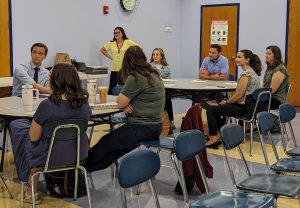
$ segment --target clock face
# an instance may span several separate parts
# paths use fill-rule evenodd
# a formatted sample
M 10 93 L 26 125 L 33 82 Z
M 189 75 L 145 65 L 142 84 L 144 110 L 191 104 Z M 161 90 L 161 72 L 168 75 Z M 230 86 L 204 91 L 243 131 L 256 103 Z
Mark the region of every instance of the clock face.
M 135 8 L 136 2 L 136 0 L 120 0 L 121 5 L 124 10 L 127 11 L 131 11 Z

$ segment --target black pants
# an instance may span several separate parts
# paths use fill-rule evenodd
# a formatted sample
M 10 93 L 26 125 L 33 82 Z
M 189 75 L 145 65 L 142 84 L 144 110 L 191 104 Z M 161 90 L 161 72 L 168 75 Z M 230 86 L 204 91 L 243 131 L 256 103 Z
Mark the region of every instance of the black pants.
M 108 134 L 101 138 L 97 144 L 90 149 L 88 153 L 88 157 L 84 165 L 88 172 L 96 171 L 107 168 L 109 166 L 119 158 L 139 146 L 141 142 L 146 141 L 158 139 L 162 128 L 161 124 L 151 125 L 145 125 L 129 124 L 127 123 L 116 130 Z
M 111 71 L 110 78 L 110 80 L 108 92 L 109 95 L 113 95 L 112 93 L 112 89 L 117 85 L 117 81 L 118 73 L 119 72 Z
M 273 97 L 272 96 L 271 103 L 271 108 L 270 106 L 271 110 L 278 109 L 279 109 L 279 105 L 283 104 L 275 98 Z
M 166 109 L 168 114 L 169 120 L 170 121 L 174 121 L 173 110 L 171 98 L 169 98 L 166 96 L 165 107 L 165 111 Z
M 244 113 L 245 107 L 244 105 L 236 104 L 224 104 L 226 105 L 210 106 L 207 109 L 206 115 L 207 113 L 207 119 L 209 131 L 209 135 L 211 136 L 215 136 L 218 134 L 218 130 L 225 124 L 225 120 L 227 116 L 242 116 Z

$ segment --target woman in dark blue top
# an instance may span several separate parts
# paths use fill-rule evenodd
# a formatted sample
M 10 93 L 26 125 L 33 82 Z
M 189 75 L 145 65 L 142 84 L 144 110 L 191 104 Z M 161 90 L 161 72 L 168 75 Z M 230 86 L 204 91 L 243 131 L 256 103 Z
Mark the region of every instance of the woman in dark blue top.
M 50 138 L 46 138 L 42 136 L 42 128 L 47 122 L 65 119 L 82 119 L 88 122 L 91 115 L 91 110 L 88 104 L 88 93 L 81 88 L 79 77 L 74 67 L 67 64 L 56 64 L 53 69 L 50 76 L 50 86 L 52 93 L 48 99 L 42 101 L 39 105 L 33 117 L 32 121 L 25 119 L 19 119 L 11 122 L 9 127 L 13 148 L 14 159 L 17 169 L 18 175 L 21 181 L 27 181 L 30 185 L 30 177 L 35 172 L 37 167 L 43 167 L 45 164 L 50 143 Z M 88 139 L 86 134 L 84 134 L 81 139 L 81 154 L 87 156 L 88 150 Z M 25 191 L 24 198 L 24 202 L 31 202 L 31 189 L 29 188 Z M 34 180 L 35 186 L 36 204 L 40 203 L 41 200 L 37 193 L 38 176 Z

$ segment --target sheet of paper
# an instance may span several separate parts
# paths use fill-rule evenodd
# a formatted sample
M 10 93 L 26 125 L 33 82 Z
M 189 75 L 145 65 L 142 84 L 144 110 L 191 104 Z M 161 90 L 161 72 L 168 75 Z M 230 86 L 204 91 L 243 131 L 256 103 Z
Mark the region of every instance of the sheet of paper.
M 207 82 L 207 80 L 192 80 L 192 82 L 203 83 Z
M 170 79 L 161 79 L 165 82 L 174 82 L 178 80 Z
M 175 84 L 164 84 L 165 87 L 171 87 L 175 86 Z

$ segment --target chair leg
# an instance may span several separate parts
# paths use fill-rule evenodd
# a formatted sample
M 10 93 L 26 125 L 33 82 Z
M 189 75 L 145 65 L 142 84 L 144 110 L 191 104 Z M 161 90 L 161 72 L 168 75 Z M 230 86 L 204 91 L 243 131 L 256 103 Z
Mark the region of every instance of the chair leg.
M 124 188 L 120 188 L 121 196 L 121 198 L 122 208 L 127 208 L 126 196 L 125 189 Z
M 150 179 L 149 182 L 150 187 L 152 192 L 153 198 L 155 205 L 156 208 L 160 208 L 160 206 L 159 202 L 155 188 L 153 184 L 153 179 Z
M 23 202 L 24 196 L 24 186 L 25 182 L 21 182 L 21 187 L 20 200 L 20 207 L 23 207 L 24 205 L 24 200 Z
M 96 189 L 95 188 L 94 182 L 92 177 L 92 173 L 88 173 L 88 176 L 92 189 Z
M 115 162 L 110 166 L 111 170 L 111 174 L 113 185 L 114 190 L 116 186 L 116 174 L 118 163 L 118 161 Z
M 13 197 L 6 184 L 2 176 L 3 175 L 0 175 L 0 179 L 3 185 L 9 194 L 11 199 L 13 198 Z
M 91 142 L 92 137 L 94 129 L 94 126 L 92 126 L 90 132 L 89 138 L 89 142 Z
M 137 188 L 136 195 L 140 195 L 141 189 L 141 183 L 137 185 Z
M 254 123 L 250 122 L 250 155 L 252 158 L 253 154 L 253 124 Z
M 74 191 L 74 200 L 77 200 L 77 196 L 78 184 L 78 169 L 75 169 L 75 176 Z
M 32 197 L 31 195 L 32 199 L 32 208 L 35 208 L 36 206 L 35 193 L 34 188 L 35 190 L 34 184 L 34 180 L 35 176 L 40 172 L 36 172 L 32 174 L 31 179 L 31 187 Z
M 181 188 L 182 188 L 184 201 L 187 206 L 188 203 L 188 196 L 185 183 L 184 175 L 181 162 L 179 160 L 178 163 L 180 164 L 177 164 L 175 156 L 175 153 L 173 152 L 171 152 L 171 160 L 173 164 L 173 166 L 175 170 L 175 172 L 178 178 Z
M 86 168 L 80 167 L 79 167 L 82 172 L 84 173 L 86 188 L 87 194 L 89 205 L 90 208 L 92 208 L 92 206 L 90 192 L 88 181 L 88 175 L 86 170 L 84 169 Z

